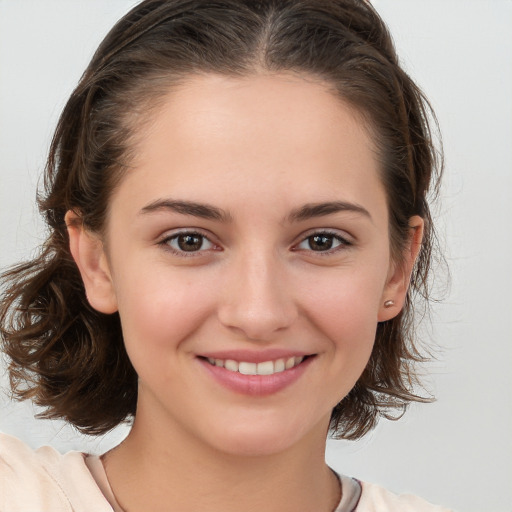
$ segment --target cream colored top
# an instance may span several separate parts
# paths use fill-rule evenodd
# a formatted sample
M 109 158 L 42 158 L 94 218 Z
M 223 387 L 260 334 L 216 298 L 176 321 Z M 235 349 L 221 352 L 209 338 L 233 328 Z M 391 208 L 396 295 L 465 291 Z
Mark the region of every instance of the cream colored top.
M 117 503 L 110 486 L 100 457 L 71 451 L 63 456 L 51 447 L 44 447 L 34 451 L 21 441 L 11 436 L 0 434 L 0 512 L 123 512 Z M 335 512 L 449 512 L 448 509 L 434 506 L 413 495 L 396 495 L 379 486 L 359 482 L 344 476 L 340 476 L 342 487 L 342 499 Z

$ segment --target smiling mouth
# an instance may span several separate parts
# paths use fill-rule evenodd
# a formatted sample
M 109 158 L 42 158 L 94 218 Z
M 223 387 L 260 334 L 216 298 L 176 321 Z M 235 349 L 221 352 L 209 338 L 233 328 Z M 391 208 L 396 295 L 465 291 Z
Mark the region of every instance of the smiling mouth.
M 237 361 L 230 359 L 224 359 L 204 358 L 210 365 L 223 368 L 231 372 L 246 375 L 265 375 L 265 376 L 277 374 L 296 367 L 311 356 L 292 356 L 288 358 L 283 358 L 256 363 L 255 362 Z

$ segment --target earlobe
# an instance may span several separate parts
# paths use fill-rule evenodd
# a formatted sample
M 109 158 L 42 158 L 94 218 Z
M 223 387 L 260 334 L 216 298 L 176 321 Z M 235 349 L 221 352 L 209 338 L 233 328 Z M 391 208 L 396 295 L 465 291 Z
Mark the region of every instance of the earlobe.
M 69 239 L 70 251 L 79 270 L 84 284 L 88 301 L 93 308 L 102 313 L 109 314 L 117 312 L 117 303 L 111 274 L 107 259 L 101 239 L 96 235 L 85 229 L 78 215 L 72 211 L 67 211 L 65 218 Z
M 412 216 L 409 222 L 410 234 L 409 242 L 404 250 L 401 263 L 392 265 L 383 294 L 381 307 L 379 308 L 378 321 L 383 322 L 395 317 L 403 308 L 415 262 L 418 256 L 422 244 L 424 225 L 423 219 L 419 216 Z

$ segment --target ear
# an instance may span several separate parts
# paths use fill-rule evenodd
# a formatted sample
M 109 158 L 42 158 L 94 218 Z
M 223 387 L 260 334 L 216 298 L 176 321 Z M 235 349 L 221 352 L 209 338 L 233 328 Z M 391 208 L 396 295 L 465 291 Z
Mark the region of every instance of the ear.
M 410 235 L 408 243 L 404 250 L 401 263 L 391 264 L 390 270 L 384 290 L 378 315 L 378 321 L 383 322 L 395 317 L 403 308 L 413 268 L 421 247 L 423 237 L 424 225 L 424 220 L 419 216 L 412 216 L 409 222 Z
M 71 253 L 80 272 L 85 287 L 87 299 L 92 307 L 101 313 L 110 314 L 117 311 L 117 303 L 111 273 L 103 244 L 99 236 L 85 229 L 79 216 L 74 211 L 68 211 L 65 216 L 69 239 Z

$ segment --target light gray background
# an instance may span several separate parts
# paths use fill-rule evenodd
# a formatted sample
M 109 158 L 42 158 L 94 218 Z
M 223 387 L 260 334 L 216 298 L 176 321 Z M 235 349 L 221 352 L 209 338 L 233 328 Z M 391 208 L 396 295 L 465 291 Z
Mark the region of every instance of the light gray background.
M 404 65 L 427 93 L 437 111 L 444 136 L 446 169 L 440 218 L 452 279 L 451 292 L 443 303 L 435 306 L 430 337 L 439 345 L 437 362 L 430 365 L 430 386 L 438 398 L 437 404 L 414 406 L 398 423 L 383 421 L 374 433 L 358 443 L 329 442 L 327 458 L 338 471 L 385 485 L 397 492 L 414 492 L 434 501 L 468 512 L 512 512 L 512 409 L 510 395 L 512 388 L 512 274 L 511 270 L 512 240 L 512 0 L 374 0 L 375 5 L 390 26 Z M 44 236 L 33 204 L 38 178 L 58 114 L 97 45 L 113 23 L 136 2 L 127 0 L 0 0 L 0 269 L 29 255 Z M 50 443 L 62 450 L 76 449 L 100 452 L 118 441 L 127 431 L 122 428 L 103 439 L 87 439 L 58 422 L 32 420 L 34 411 L 30 404 L 13 404 L 1 396 L 0 430 L 17 435 L 34 447 Z

